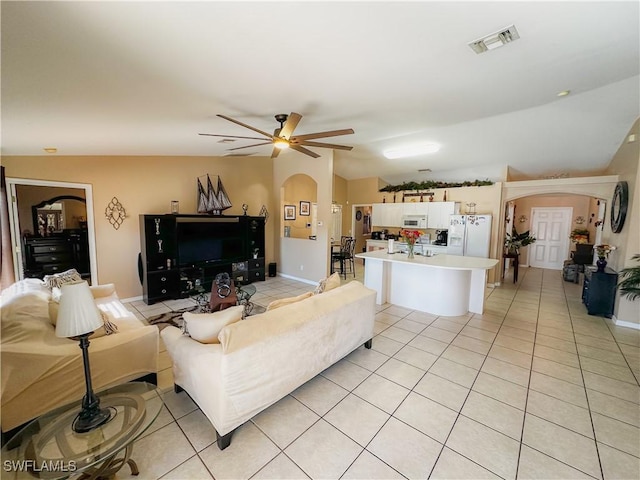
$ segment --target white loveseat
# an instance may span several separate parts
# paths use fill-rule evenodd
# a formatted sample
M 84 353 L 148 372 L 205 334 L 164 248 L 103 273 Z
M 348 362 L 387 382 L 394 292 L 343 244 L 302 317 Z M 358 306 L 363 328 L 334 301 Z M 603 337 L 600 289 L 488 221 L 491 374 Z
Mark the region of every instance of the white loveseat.
M 1 331 L 0 353 L 1 361 L 1 431 L 5 433 L 42 414 L 68 403 L 81 400 L 86 391 L 83 369 L 82 353 L 76 340 L 56 337 L 53 321 L 56 310 L 51 302 L 52 292 L 40 279 L 27 279 L 17 282 L 3 291 L 0 301 Z M 118 298 L 113 284 L 91 287 L 97 306 L 118 329 L 117 333 L 99 336 L 103 332 L 97 331 L 90 339 L 89 355 L 93 388 L 97 391 L 151 374 L 157 374 L 158 346 L 159 336 L 157 327 L 146 325 L 125 308 Z
M 174 327 L 165 328 L 160 334 L 173 361 L 174 382 L 177 386 L 187 391 L 216 429 L 219 449 L 228 447 L 234 429 L 291 392 L 363 344 L 370 349 L 373 335 L 376 293 L 355 280 L 339 287 L 228 325 L 221 330 L 218 336 L 220 343 L 206 344 L 200 343 Z

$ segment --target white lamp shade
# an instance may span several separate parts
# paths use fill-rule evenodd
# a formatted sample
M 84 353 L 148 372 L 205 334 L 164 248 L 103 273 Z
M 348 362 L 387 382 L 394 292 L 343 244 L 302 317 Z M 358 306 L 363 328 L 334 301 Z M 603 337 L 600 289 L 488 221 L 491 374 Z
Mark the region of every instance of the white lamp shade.
M 61 285 L 61 295 L 58 312 L 56 327 L 56 335 L 59 337 L 76 337 L 94 331 L 103 326 L 103 321 L 99 312 L 88 284 L 86 281 Z

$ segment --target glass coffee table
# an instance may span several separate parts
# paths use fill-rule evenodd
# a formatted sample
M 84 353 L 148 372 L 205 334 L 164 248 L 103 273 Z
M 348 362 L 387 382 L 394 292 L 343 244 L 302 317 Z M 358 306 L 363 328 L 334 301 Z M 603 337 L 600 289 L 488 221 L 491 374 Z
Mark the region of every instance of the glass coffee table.
M 236 291 L 239 306 L 240 305 L 244 305 L 244 316 L 249 315 L 253 309 L 254 305 L 250 300 L 252 296 L 256 293 L 256 287 L 250 283 L 246 285 L 241 285 L 237 286 Z
M 86 433 L 76 433 L 72 428 L 72 423 L 81 409 L 80 400 L 38 417 L 21 430 L 1 448 L 2 479 L 56 479 L 81 474 L 80 479 L 95 479 L 113 476 L 127 463 L 133 476 L 139 473 L 136 463 L 131 457 L 133 444 L 147 429 L 159 414 L 163 404 L 160 391 L 154 385 L 143 382 L 130 382 L 98 393 L 101 408 L 109 408 L 114 415 L 108 422 Z

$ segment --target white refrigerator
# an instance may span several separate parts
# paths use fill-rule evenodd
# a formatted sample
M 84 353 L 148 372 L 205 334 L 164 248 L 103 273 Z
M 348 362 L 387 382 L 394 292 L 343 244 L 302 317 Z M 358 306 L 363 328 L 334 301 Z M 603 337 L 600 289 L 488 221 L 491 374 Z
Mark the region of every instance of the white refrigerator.
M 451 215 L 448 233 L 448 237 L 447 254 L 488 258 L 490 247 L 492 215 Z

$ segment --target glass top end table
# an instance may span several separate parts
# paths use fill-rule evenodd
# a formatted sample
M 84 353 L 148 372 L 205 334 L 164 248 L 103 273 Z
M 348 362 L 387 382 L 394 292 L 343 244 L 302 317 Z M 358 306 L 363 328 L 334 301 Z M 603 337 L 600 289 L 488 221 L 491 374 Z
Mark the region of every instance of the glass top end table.
M 106 423 L 86 433 L 76 433 L 71 426 L 81 408 L 79 402 L 62 407 L 39 417 L 31 422 L 6 443 L 1 449 L 2 478 L 29 478 L 56 479 L 82 473 L 81 479 L 102 478 L 112 476 L 125 464 L 129 465 L 134 476 L 138 474 L 137 464 L 130 457 L 134 441 L 148 428 L 158 415 L 163 404 L 160 392 L 155 385 L 142 382 L 131 382 L 98 393 L 102 407 L 112 411 L 112 418 Z

